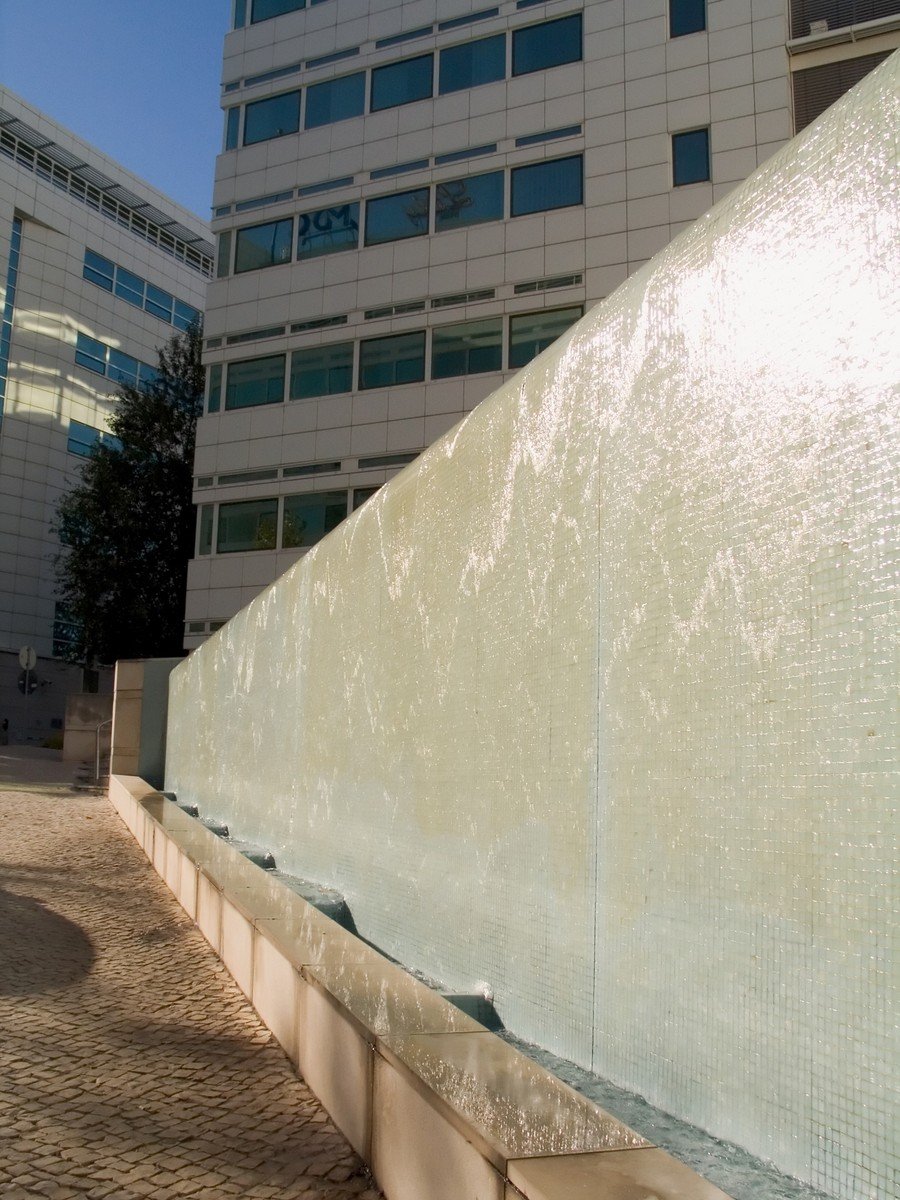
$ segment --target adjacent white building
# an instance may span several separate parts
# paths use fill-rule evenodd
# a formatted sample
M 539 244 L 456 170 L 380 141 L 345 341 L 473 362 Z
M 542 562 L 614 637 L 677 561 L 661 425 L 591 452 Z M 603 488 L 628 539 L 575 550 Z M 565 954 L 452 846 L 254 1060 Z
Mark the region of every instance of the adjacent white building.
M 206 284 L 212 270 L 210 231 L 203 221 L 7 90 L 0 90 L 0 550 L 0 718 L 9 720 L 11 736 L 40 738 L 61 727 L 67 691 L 81 691 L 81 672 L 61 665 L 70 627 L 65 610 L 56 600 L 54 562 L 60 548 L 54 528 L 58 498 L 78 480 L 79 468 L 96 440 L 106 437 L 113 394 L 120 381 L 137 382 L 155 368 L 158 348 L 202 311 Z M 37 651 L 36 692 L 26 698 L 18 689 L 19 650 L 26 645 Z
M 217 270 L 207 298 L 208 403 L 198 431 L 195 496 L 201 518 L 186 598 L 186 646 L 196 646 L 378 487 L 745 177 L 900 43 L 900 1 L 890 0 L 504 0 L 490 7 L 477 0 L 235 0 L 223 67 L 224 141 L 216 172 L 213 227 L 217 237 Z

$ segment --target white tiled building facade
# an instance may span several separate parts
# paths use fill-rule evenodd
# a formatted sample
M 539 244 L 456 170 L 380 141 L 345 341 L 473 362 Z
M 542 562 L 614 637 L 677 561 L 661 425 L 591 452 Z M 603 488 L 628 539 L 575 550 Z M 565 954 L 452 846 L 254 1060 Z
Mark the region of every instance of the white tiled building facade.
M 54 526 L 58 500 L 75 481 L 93 442 L 105 435 L 118 381 L 135 382 L 157 365 L 157 349 L 202 311 L 213 251 L 208 227 L 198 218 L 8 91 L 0 87 L 0 487 L 0 718 L 9 719 L 13 738 L 42 737 L 60 726 L 67 691 L 80 690 L 80 674 L 60 666 L 71 626 L 56 599 L 54 561 L 60 549 Z M 18 652 L 25 645 L 36 650 L 38 691 L 26 701 L 17 688 Z
M 890 0 L 504 0 L 490 8 L 472 0 L 234 0 L 223 68 L 224 148 L 218 161 L 214 202 L 218 271 L 207 298 L 208 409 L 198 428 L 195 498 L 199 508 L 197 553 L 189 571 L 185 645 L 196 646 L 366 497 L 747 175 L 900 43 L 900 1 Z

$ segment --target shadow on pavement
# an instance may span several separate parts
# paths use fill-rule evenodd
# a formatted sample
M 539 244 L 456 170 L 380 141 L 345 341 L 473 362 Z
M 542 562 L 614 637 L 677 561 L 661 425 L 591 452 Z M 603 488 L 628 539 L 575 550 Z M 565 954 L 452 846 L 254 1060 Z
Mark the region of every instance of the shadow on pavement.
M 95 950 L 90 939 L 79 926 L 30 897 L 18 895 L 0 888 L 0 996 L 23 996 L 63 989 L 82 979 L 90 970 L 95 958 Z

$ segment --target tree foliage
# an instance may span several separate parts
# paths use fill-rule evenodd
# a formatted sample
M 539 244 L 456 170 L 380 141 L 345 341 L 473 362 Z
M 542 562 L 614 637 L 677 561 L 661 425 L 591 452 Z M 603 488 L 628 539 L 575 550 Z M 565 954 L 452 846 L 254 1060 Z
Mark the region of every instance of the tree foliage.
M 197 420 L 202 410 L 201 330 L 197 327 L 175 334 L 160 352 L 157 378 L 138 386 L 120 385 L 109 427 L 116 440 L 100 439 L 82 469 L 81 483 L 63 497 L 57 512 L 59 537 L 64 548 L 57 559 L 57 592 L 75 631 L 67 657 L 89 665 L 125 658 L 179 655 L 183 650 L 183 625 L 187 567 L 193 548 L 192 468 Z

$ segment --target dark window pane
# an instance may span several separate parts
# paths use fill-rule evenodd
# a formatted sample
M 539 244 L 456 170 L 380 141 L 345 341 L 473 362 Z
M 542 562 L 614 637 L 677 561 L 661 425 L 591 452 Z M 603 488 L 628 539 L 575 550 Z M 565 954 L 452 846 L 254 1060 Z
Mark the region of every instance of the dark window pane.
M 274 549 L 276 544 L 278 499 L 270 499 L 224 504 L 220 505 L 218 517 L 217 552 L 222 553 Z
M 218 237 L 216 271 L 217 278 L 221 278 L 229 275 L 232 238 L 232 233 L 230 230 L 220 234 Z
M 234 271 L 239 273 L 289 262 L 292 256 L 293 218 L 288 218 L 277 221 L 239 229 L 236 233 L 236 245 Z
M 234 5 L 234 15 L 233 28 L 239 28 L 244 26 L 246 19 L 246 0 L 235 0 Z
M 582 316 L 582 310 L 580 306 L 570 308 L 518 315 L 510 318 L 509 368 L 523 367 L 554 341 L 570 326 Z
M 246 105 L 244 125 L 244 145 L 252 144 L 299 131 L 300 91 L 298 90 Z
M 514 169 L 511 173 L 511 215 L 516 216 L 580 204 L 583 200 L 582 171 L 582 155 L 539 163 Z
M 368 201 L 366 207 L 365 245 L 370 245 L 428 234 L 429 224 L 429 188 L 424 188 L 395 194 Z
M 81 632 L 82 625 L 74 618 L 70 607 L 61 602 L 56 602 L 54 608 L 54 619 L 52 635 L 52 653 L 54 657 L 66 657 L 77 642 Z
M 282 544 L 283 548 L 305 547 L 313 545 L 340 523 L 347 516 L 347 494 L 344 490 L 285 497 Z
M 467 375 L 490 371 L 499 371 L 502 366 L 502 317 L 476 321 L 434 328 L 432 342 L 432 378 L 436 379 Z
M 353 504 L 352 506 L 354 511 L 358 508 L 380 490 L 380 485 L 376 486 L 355 488 L 353 490 Z
M 154 383 L 158 378 L 158 372 L 156 368 L 142 362 L 138 362 L 138 383 L 144 385 Z
M 109 379 L 137 387 L 139 366 L 138 360 L 118 350 L 110 348 L 109 353 L 109 363 L 107 373 Z
M 357 247 L 359 239 L 359 202 L 300 214 L 298 228 L 297 255 L 300 260 Z
M 253 0 L 251 14 L 251 23 L 257 23 L 274 17 L 305 8 L 305 0 Z
M 417 332 L 361 341 L 360 347 L 359 388 L 374 388 L 398 384 L 423 381 L 425 372 L 425 332 Z
M 498 171 L 437 184 L 435 192 L 435 230 L 440 231 L 485 221 L 502 219 L 504 200 L 504 172 Z
M 173 324 L 182 331 L 188 329 L 191 325 L 200 323 L 201 315 L 199 311 L 181 301 L 175 300 Z
M 115 293 L 119 297 L 138 307 L 143 307 L 144 287 L 144 280 L 119 266 L 116 270 Z
M 303 399 L 326 395 L 348 392 L 352 389 L 353 342 L 345 342 L 293 352 L 291 362 L 290 399 Z
M 212 547 L 213 525 L 214 505 L 201 505 L 199 515 L 199 527 L 198 550 L 199 555 L 211 555 Z
M 282 402 L 284 390 L 285 358 L 284 354 L 229 363 L 227 367 L 227 381 L 225 405 L 226 410 L 263 405 Z
M 222 364 L 213 364 L 208 369 L 207 408 L 208 413 L 215 413 L 219 411 L 221 400 L 222 377 L 223 369 Z
M 172 322 L 174 298 L 169 294 L 151 284 L 147 283 L 144 307 L 146 311 L 170 323 Z
M 446 94 L 505 78 L 506 64 L 506 42 L 505 33 L 441 50 L 439 64 L 439 94 Z
M 78 332 L 77 339 L 75 361 L 80 365 L 99 374 L 106 374 L 106 357 L 107 353 L 106 346 L 101 342 L 91 338 L 84 334 Z
M 238 145 L 238 141 L 240 117 L 240 108 L 236 106 L 227 110 L 226 117 L 226 124 L 225 151 L 236 149 Z
M 86 457 L 90 455 L 95 444 L 100 440 L 101 434 L 100 430 L 70 419 L 68 431 L 67 452 Z
M 521 75 L 581 60 L 582 56 L 582 21 L 580 13 L 570 16 L 524 28 L 513 33 L 513 76 Z
M 706 0 L 670 0 L 670 37 L 676 37 L 706 30 Z
M 112 292 L 115 267 L 113 263 L 90 250 L 86 248 L 83 269 L 83 276 L 87 279 L 108 291 Z
M 673 135 L 672 140 L 673 170 L 673 184 L 678 186 L 710 180 L 709 143 L 709 129 L 700 129 Z
M 306 98 L 305 127 L 308 129 L 354 117 L 363 114 L 365 103 L 365 72 L 360 72 L 352 75 L 314 85 L 307 89 Z
M 433 54 L 423 56 L 372 69 L 370 111 L 377 111 L 431 97 L 433 80 Z

